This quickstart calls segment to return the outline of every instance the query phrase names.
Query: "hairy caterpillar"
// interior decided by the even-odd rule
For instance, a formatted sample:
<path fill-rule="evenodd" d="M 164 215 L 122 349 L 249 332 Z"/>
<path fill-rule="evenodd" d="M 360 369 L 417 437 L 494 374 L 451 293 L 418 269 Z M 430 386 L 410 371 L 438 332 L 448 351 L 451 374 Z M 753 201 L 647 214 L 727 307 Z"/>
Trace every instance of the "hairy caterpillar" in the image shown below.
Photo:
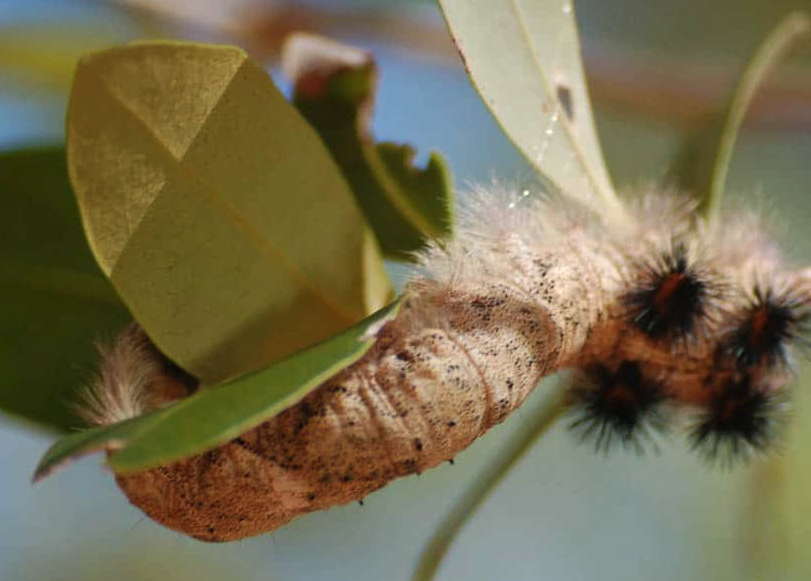
<path fill-rule="evenodd" d="M 276 417 L 215 450 L 165 466 L 115 478 L 131 501 L 158 522 L 206 541 L 228 541 L 270 531 L 307 512 L 358 500 L 397 477 L 417 473 L 450 459 L 519 406 L 542 377 L 568 367 L 579 378 L 570 391 L 574 429 L 604 451 L 614 442 L 639 450 L 649 429 L 666 429 L 673 411 L 690 412 L 689 439 L 708 458 L 734 459 L 768 447 L 780 436 L 793 343 L 800 339 L 811 316 L 811 284 L 804 270 L 792 270 L 757 218 L 744 213 L 726 215 L 724 230 L 708 227 L 688 200 L 669 192 L 639 194 L 624 212 L 597 214 L 566 198 L 529 199 L 509 191 L 513 201 L 482 189 L 462 216 L 455 239 L 444 248 L 434 247 L 422 256 L 424 274 L 409 282 L 400 314 L 380 329 L 376 343 L 365 356 Z M 137 327 L 132 327 L 103 356 L 100 379 L 88 394 L 88 417 L 99 424 L 118 421 L 176 399 L 194 388 L 194 380 L 170 365 Z"/>

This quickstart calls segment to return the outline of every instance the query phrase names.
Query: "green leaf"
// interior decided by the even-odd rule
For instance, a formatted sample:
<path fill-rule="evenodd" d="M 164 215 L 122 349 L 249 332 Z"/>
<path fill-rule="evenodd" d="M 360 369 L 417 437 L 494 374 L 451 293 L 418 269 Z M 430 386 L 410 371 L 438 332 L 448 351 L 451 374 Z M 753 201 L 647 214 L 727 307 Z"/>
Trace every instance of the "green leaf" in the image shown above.
<path fill-rule="evenodd" d="M 162 351 L 208 386 L 257 369 L 336 333 L 384 305 L 392 296 L 377 246 L 337 167 L 315 132 L 278 91 L 266 73 L 238 48 L 151 41 L 93 54 L 80 61 L 72 90 L 67 123 L 69 169 L 90 244 L 99 263 L 139 323 Z"/>
<path fill-rule="evenodd" d="M 375 342 L 376 332 L 396 315 L 400 304 L 398 300 L 347 330 L 322 343 L 294 355 L 265 369 L 244 376 L 221 386 L 200 390 L 194 395 L 164 409 L 111 425 L 68 436 L 54 444 L 46 453 L 35 471 L 34 480 L 42 479 L 60 465 L 79 456 L 101 450 L 113 451 L 108 461 L 115 471 L 121 473 L 141 470 L 175 461 L 216 447 L 251 429 L 298 402 L 314 388 L 363 356 Z"/>
<path fill-rule="evenodd" d="M 532 164 L 562 193 L 591 205 L 599 198 L 605 210 L 618 210 L 619 204 L 603 159 L 594 123 L 581 60 L 579 39 L 571 0 L 439 0 L 452 36 L 474 85 L 507 135 Z"/>
<path fill-rule="evenodd" d="M 81 423 L 68 405 L 74 398 L 75 390 L 88 380 L 98 356 L 93 344 L 96 339 L 113 336 L 132 319 L 106 278 L 95 263 L 82 231 L 75 200 L 68 182 L 64 151 L 58 148 L 13 151 L 0 154 L 0 188 L 4 201 L 0 219 L 0 299 L 3 306 L 0 330 L 0 409 L 50 428 L 68 429 Z"/>
<path fill-rule="evenodd" d="M 718 220 L 729 167 L 740 129 L 754 97 L 770 74 L 799 42 L 808 40 L 811 35 L 811 20 L 804 12 L 795 12 L 785 17 L 764 40 L 756 53 L 746 66 L 739 82 L 728 102 L 724 111 L 709 123 L 706 130 L 701 131 L 689 140 L 674 164 L 671 173 L 680 189 L 693 192 L 700 201 L 699 209 L 712 223 Z"/>
<path fill-rule="evenodd" d="M 375 144 L 370 125 L 377 82 L 377 67 L 369 53 L 315 35 L 299 33 L 291 36 L 283 47 L 282 60 L 284 71 L 294 84 L 293 102 L 321 136 L 351 187 L 385 254 L 392 259 L 411 260 L 414 252 L 424 246 L 426 239 L 441 239 L 451 232 L 453 203 L 452 184 L 448 170 L 438 154 L 432 154 L 424 170 L 414 165 L 414 151 L 410 146 L 385 143 Z"/>

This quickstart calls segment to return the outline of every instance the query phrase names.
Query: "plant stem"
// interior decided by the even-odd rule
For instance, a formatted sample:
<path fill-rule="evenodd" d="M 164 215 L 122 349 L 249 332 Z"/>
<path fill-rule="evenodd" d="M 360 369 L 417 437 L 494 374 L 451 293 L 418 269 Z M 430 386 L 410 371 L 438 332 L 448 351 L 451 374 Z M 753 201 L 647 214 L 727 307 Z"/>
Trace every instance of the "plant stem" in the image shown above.
<path fill-rule="evenodd" d="M 473 516 L 512 469 L 534 445 L 539 438 L 545 434 L 566 409 L 565 397 L 565 388 L 561 383 L 549 400 L 535 409 L 530 417 L 524 418 L 519 429 L 507 443 L 503 450 L 493 458 L 456 502 L 431 537 L 421 555 L 411 581 L 433 581 L 444 558 L 466 523 Z"/>
<path fill-rule="evenodd" d="M 798 11 L 783 18 L 762 43 L 755 55 L 748 64 L 732 96 L 719 141 L 718 150 L 708 190 L 699 207 L 699 211 L 703 213 L 711 224 L 716 223 L 719 215 L 730 163 L 740 128 L 754 96 L 770 73 L 775 69 L 794 46 L 811 32 L 811 20 L 804 12 Z"/>

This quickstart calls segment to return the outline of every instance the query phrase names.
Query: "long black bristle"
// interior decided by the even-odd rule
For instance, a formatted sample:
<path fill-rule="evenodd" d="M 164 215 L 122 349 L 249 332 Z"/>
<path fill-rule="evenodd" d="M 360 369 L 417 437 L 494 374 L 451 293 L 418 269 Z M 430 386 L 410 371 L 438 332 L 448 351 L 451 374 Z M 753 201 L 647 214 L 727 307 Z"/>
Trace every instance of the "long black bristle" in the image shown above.
<path fill-rule="evenodd" d="M 640 263 L 632 289 L 623 297 L 630 322 L 650 337 L 656 339 L 688 339 L 701 331 L 702 326 L 710 317 L 709 302 L 720 287 L 709 274 L 689 257 L 684 244 L 674 242 L 668 249 L 649 261 Z"/>
<path fill-rule="evenodd" d="M 804 294 L 792 291 L 776 292 L 769 288 L 757 286 L 752 293 L 750 302 L 744 309 L 722 346 L 724 350 L 732 356 L 740 368 L 747 368 L 761 364 L 771 366 L 787 364 L 790 344 L 806 345 L 811 321 L 811 306 Z"/>
<path fill-rule="evenodd" d="M 748 375 L 740 379 L 729 382 L 719 394 L 712 398 L 694 426 L 690 435 L 691 447 L 699 453 L 710 464 L 720 464 L 729 468 L 739 461 L 745 461 L 754 453 L 764 452 L 774 447 L 781 439 L 782 429 L 787 409 L 786 390 L 763 390 L 752 385 Z"/>
<path fill-rule="evenodd" d="M 632 449 L 640 455 L 643 451 L 643 439 L 653 442 L 652 431 L 666 432 L 667 424 L 661 412 L 661 405 L 665 399 L 662 387 L 656 383 L 645 380 L 638 363 L 625 361 L 613 373 L 603 366 L 596 367 L 589 372 L 583 385 L 571 390 L 573 401 L 570 413 L 574 416 L 569 426 L 579 437 L 580 441 L 593 440 L 595 451 L 607 454 L 616 442 L 626 449 Z"/>

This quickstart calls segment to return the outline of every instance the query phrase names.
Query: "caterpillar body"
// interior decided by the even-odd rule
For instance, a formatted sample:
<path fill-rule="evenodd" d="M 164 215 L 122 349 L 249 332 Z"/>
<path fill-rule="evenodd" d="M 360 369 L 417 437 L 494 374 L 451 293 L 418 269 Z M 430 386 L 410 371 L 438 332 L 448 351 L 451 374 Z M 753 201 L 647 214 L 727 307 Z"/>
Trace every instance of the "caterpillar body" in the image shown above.
<path fill-rule="evenodd" d="M 691 442 L 709 458 L 733 459 L 767 447 L 778 439 L 787 402 L 792 344 L 801 337 L 809 317 L 811 286 L 804 270 L 791 271 L 758 219 L 744 213 L 726 216 L 724 232 L 707 227 L 688 200 L 667 192 L 638 195 L 625 212 L 598 215 L 569 199 L 535 199 L 480 190 L 463 214 L 454 241 L 423 253 L 421 274 L 408 283 L 401 312 L 378 331 L 376 343 L 364 356 L 279 415 L 217 449 L 175 463 L 115 478 L 131 501 L 159 523 L 205 541 L 229 541 L 270 531 L 307 512 L 362 499 L 394 478 L 420 472 L 447 461 L 521 405 L 540 379 L 562 368 L 575 370 L 570 396 L 573 429 L 604 451 L 614 442 L 638 450 L 651 429 L 666 429 L 675 411 L 693 412 L 688 426 Z M 194 380 L 171 366 L 137 327 L 131 327 L 103 355 L 100 378 L 89 392 L 87 416 L 97 423 L 111 423 L 169 402 L 194 389 Z"/>

